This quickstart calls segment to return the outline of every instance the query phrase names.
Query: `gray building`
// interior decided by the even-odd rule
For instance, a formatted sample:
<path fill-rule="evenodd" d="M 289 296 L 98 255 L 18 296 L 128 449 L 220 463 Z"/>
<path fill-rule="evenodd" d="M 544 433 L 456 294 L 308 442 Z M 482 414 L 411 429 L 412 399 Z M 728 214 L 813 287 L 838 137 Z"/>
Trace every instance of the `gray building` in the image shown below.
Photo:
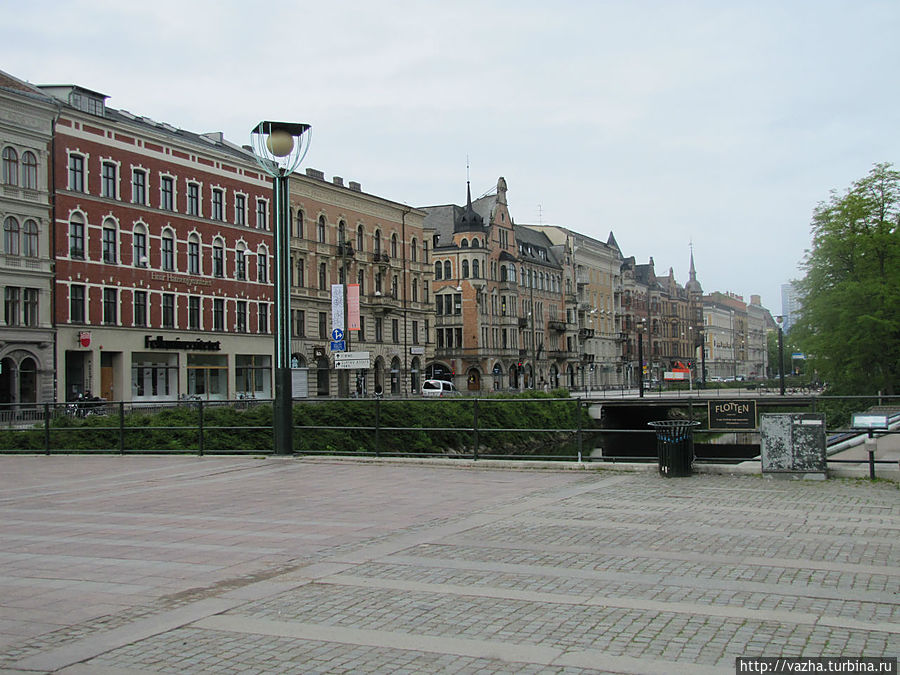
<path fill-rule="evenodd" d="M 0 71 L 0 213 L 0 221 L 3 225 L 2 251 L 0 255 L 0 291 L 4 303 L 0 329 L 0 404 L 31 404 L 54 400 L 53 396 L 56 367 L 54 360 L 54 336 L 51 311 L 51 294 L 53 267 L 51 251 L 50 144 L 57 107 L 51 98 L 27 83 Z"/>

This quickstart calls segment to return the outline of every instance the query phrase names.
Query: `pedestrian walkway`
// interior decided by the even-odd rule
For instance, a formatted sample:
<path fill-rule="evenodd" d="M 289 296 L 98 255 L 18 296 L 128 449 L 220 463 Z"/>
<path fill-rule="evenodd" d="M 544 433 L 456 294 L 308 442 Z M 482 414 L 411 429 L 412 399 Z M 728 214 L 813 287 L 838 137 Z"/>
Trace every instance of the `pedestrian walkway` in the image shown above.
<path fill-rule="evenodd" d="M 848 480 L 792 481 L 749 476 L 704 475 L 666 480 L 652 472 L 546 471 L 433 466 L 421 463 L 336 461 L 292 458 L 0 456 L 0 673 L 457 673 L 733 673 L 736 656 L 897 656 L 900 652 L 900 492 L 896 483 Z"/>

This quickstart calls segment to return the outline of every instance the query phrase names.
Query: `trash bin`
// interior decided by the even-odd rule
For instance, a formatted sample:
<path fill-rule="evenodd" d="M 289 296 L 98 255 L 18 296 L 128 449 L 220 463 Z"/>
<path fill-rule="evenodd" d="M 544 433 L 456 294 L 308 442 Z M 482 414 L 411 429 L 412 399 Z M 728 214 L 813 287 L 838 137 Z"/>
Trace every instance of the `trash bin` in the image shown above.
<path fill-rule="evenodd" d="M 659 468 L 660 475 L 668 477 L 683 477 L 692 475 L 692 463 L 694 458 L 693 429 L 700 422 L 688 420 L 667 420 L 663 421 L 652 421 L 647 424 L 656 430 Z"/>

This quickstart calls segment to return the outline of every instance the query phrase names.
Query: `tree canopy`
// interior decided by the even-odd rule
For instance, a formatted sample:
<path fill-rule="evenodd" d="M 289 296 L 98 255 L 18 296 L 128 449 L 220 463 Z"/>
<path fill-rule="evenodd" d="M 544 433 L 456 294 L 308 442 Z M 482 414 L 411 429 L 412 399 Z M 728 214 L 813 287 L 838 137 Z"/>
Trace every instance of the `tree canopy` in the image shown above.
<path fill-rule="evenodd" d="M 801 317 L 793 335 L 811 360 L 810 364 L 836 392 L 845 394 L 896 393 L 900 379 L 900 223 L 900 173 L 889 164 L 878 164 L 863 178 L 855 181 L 845 193 L 832 192 L 829 199 L 816 207 L 812 221 L 812 246 L 802 263 L 806 274 L 799 284 L 802 304 Z"/>

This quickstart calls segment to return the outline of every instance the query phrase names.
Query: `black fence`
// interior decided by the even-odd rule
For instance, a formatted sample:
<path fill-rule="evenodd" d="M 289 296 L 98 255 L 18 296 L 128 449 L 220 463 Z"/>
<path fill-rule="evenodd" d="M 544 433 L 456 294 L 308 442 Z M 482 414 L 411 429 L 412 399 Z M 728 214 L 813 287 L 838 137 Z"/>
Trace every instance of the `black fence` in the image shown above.
<path fill-rule="evenodd" d="M 616 400 L 578 397 L 560 398 L 536 394 L 532 397 L 506 397 L 430 399 L 311 399 L 294 401 L 294 454 L 576 461 L 595 462 L 656 461 L 656 437 L 648 422 L 663 419 L 696 420 L 695 449 L 698 461 L 732 463 L 758 456 L 759 430 L 725 431 L 708 428 L 707 404 L 722 397 L 680 397 Z M 267 455 L 273 452 L 272 400 L 241 399 L 224 401 L 185 400 L 154 403 L 87 401 L 75 404 L 0 405 L 0 453 L 235 454 Z M 851 413 L 882 407 L 900 413 L 900 397 L 838 397 L 797 395 L 741 397 L 741 401 L 753 401 L 760 415 L 765 412 L 825 412 L 831 445 L 862 433 L 848 428 Z M 873 460 L 885 464 L 897 461 Z"/>

